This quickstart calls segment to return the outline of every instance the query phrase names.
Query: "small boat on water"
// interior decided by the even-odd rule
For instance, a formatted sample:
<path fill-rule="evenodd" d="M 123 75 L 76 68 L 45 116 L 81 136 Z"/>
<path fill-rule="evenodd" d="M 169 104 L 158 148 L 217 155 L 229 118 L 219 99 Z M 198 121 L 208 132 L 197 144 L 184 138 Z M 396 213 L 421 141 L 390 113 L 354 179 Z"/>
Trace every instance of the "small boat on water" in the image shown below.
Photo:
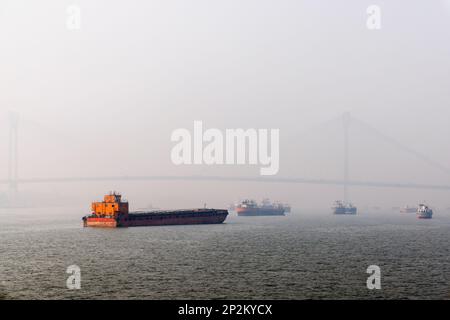
<path fill-rule="evenodd" d="M 355 215 L 357 212 L 357 207 L 350 203 L 348 203 L 338 200 L 337 202 L 336 200 L 332 208 L 333 209 L 333 213 L 338 215 L 343 214 Z"/>
<path fill-rule="evenodd" d="M 416 214 L 419 219 L 431 219 L 433 214 L 433 210 L 426 205 L 424 204 L 419 204 Z"/>

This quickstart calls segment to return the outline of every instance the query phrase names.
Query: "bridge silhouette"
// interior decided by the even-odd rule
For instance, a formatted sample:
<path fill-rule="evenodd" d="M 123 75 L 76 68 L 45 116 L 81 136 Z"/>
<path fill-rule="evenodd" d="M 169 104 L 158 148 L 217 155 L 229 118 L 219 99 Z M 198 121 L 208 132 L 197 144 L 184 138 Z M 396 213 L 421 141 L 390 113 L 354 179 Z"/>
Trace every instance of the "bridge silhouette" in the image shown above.
<path fill-rule="evenodd" d="M 346 113 L 341 116 L 344 132 L 344 179 L 317 179 L 297 177 L 257 176 L 232 176 L 180 175 L 154 175 L 132 176 L 123 175 L 117 176 L 103 176 L 40 178 L 19 178 L 18 159 L 19 152 L 18 147 L 18 138 L 19 118 L 17 114 L 11 114 L 10 118 L 9 155 L 9 173 L 7 179 L 0 179 L 0 184 L 5 184 L 9 185 L 10 192 L 17 192 L 19 184 L 89 182 L 116 181 L 212 181 L 235 182 L 281 183 L 292 184 L 300 184 L 333 185 L 342 186 L 344 190 L 344 199 L 347 200 L 348 196 L 348 187 L 400 188 L 415 189 L 444 190 L 450 190 L 450 185 L 442 185 L 419 183 L 397 182 L 367 181 L 355 180 L 349 179 L 349 128 L 352 123 L 358 123 L 374 133 L 383 140 L 396 147 L 397 149 L 410 154 L 421 161 L 450 176 L 450 169 L 446 167 L 425 155 L 413 149 L 382 133 L 375 128 L 361 120 L 355 118 L 348 113 Z"/>

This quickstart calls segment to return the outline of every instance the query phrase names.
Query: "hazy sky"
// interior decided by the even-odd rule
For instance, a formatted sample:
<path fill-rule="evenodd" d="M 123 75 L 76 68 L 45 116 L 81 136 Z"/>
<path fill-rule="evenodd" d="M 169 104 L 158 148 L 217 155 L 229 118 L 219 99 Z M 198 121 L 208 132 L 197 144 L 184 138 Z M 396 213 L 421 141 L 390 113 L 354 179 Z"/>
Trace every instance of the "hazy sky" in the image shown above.
<path fill-rule="evenodd" d="M 379 1 L 196 0 L 122 1 L 0 0 L 0 179 L 8 176 L 8 112 L 12 110 L 20 113 L 20 177 L 106 176 L 117 175 L 189 175 L 193 174 L 258 176 L 259 166 L 174 166 L 170 159 L 170 133 L 177 128 L 192 128 L 194 120 L 202 120 L 207 128 L 279 128 L 281 139 L 279 176 L 342 179 L 342 124 L 338 117 L 346 111 L 388 135 L 450 168 L 450 0 L 422 1 L 401 0 Z M 94 198 L 113 188 L 118 188 L 131 199 L 163 206 L 174 204 L 193 206 L 207 201 L 220 205 L 248 196 L 258 198 L 265 196 L 307 206 L 323 205 L 343 195 L 341 188 L 303 185 L 263 185 L 230 183 L 185 182 L 117 183 L 82 184 L 22 188 L 75 193 Z M 351 129 L 351 178 L 358 180 L 450 184 L 450 176 L 395 148 L 356 123 Z M 450 206 L 448 192 L 411 190 L 384 190 L 359 188 L 351 192 L 355 202 L 400 204 L 428 199 L 442 206 Z M 70 30 L 66 27 L 67 7 L 73 3 L 81 8 L 81 30 Z M 381 30 L 368 30 L 366 8 L 373 3 L 381 7 Z"/>

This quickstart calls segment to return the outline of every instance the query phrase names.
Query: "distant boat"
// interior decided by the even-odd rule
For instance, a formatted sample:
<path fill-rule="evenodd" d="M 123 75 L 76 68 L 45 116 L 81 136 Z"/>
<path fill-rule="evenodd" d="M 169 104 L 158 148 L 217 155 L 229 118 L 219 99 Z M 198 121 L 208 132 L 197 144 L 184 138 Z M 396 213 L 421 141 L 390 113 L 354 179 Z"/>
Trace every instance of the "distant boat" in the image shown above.
<path fill-rule="evenodd" d="M 424 204 L 419 204 L 418 208 L 417 209 L 417 217 L 420 219 L 431 219 L 433 214 L 433 210 L 426 205 Z"/>
<path fill-rule="evenodd" d="M 236 206 L 236 211 L 239 216 L 276 216 L 285 215 L 285 209 L 283 205 L 275 203 L 271 203 L 267 198 L 263 200 L 262 204 L 258 204 L 253 200 L 247 200 L 249 199 L 243 201 Z"/>
<path fill-rule="evenodd" d="M 333 209 L 333 213 L 339 215 L 343 214 L 354 215 L 357 213 L 357 208 L 353 205 L 351 203 L 347 203 L 338 200 L 337 202 L 336 200 L 332 208 Z"/>
<path fill-rule="evenodd" d="M 416 213 L 417 211 L 417 207 L 411 207 L 407 205 L 406 206 L 400 209 L 400 213 Z"/>

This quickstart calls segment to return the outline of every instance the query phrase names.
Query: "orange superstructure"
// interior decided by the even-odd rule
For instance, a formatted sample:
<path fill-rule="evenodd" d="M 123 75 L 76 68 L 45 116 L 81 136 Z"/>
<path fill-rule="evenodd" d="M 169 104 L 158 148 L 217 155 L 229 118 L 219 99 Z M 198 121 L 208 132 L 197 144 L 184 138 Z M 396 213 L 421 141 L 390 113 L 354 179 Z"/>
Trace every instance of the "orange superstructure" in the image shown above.
<path fill-rule="evenodd" d="M 92 214 L 101 217 L 112 217 L 116 218 L 120 215 L 128 215 L 129 209 L 128 202 L 122 200 L 120 194 L 114 192 L 104 196 L 104 202 L 93 202 L 91 206 Z"/>
<path fill-rule="evenodd" d="M 109 194 L 104 196 L 104 200 L 101 202 L 93 202 L 91 205 L 91 216 L 83 218 L 84 226 L 105 227 L 116 227 L 120 226 L 123 221 L 127 220 L 129 213 L 129 206 L 127 201 L 122 201 L 120 194 L 113 192 Z"/>

